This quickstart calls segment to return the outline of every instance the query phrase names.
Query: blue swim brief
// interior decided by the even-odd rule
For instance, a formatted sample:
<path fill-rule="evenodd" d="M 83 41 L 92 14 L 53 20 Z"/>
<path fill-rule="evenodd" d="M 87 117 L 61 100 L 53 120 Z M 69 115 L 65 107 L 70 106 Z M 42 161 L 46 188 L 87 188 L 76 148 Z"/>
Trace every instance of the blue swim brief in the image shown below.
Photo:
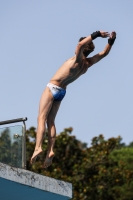
<path fill-rule="evenodd" d="M 62 101 L 62 100 L 64 97 L 66 93 L 66 90 L 62 88 L 51 83 L 48 83 L 47 86 L 50 90 L 53 96 L 55 101 Z"/>

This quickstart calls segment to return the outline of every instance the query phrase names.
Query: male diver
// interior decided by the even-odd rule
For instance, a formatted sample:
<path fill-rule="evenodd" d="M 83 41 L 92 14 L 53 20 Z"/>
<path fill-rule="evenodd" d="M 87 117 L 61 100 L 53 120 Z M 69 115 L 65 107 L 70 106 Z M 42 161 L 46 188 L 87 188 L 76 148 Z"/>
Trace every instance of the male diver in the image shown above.
<path fill-rule="evenodd" d="M 64 97 L 66 93 L 66 89 L 68 84 L 72 83 L 74 81 L 87 71 L 89 67 L 90 67 L 99 61 L 103 58 L 108 55 L 116 38 L 116 32 L 113 31 L 111 34 L 108 32 L 100 31 L 96 31 L 89 36 L 80 38 L 77 46 L 75 52 L 75 56 L 72 57 L 65 62 L 63 64 L 58 70 L 49 82 L 46 87 L 44 91 L 40 100 L 39 110 L 38 117 L 38 123 L 35 149 L 30 161 L 32 163 L 31 164 L 35 162 L 36 158 L 42 151 L 42 145 L 45 133 L 46 128 L 46 124 L 47 124 L 48 130 L 48 149 L 45 161 L 43 167 L 46 168 L 51 165 L 53 157 L 54 157 L 54 145 L 56 137 L 56 130 L 55 123 L 54 123 L 57 112 L 60 106 L 61 102 Z M 97 54 L 92 57 L 88 57 L 89 54 L 94 51 L 95 46 L 94 45 L 93 40 L 97 38 L 98 37 L 105 38 L 109 37 L 108 42 L 104 49 L 104 50 Z"/>

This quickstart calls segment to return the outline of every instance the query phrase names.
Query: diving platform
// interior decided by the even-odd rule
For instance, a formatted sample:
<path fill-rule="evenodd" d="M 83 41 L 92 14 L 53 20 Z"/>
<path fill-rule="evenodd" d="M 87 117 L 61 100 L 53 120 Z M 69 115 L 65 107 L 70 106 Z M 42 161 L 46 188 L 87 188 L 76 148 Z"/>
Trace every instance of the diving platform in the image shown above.
<path fill-rule="evenodd" d="M 72 198 L 72 184 L 67 182 L 62 181 L 52 178 L 37 174 L 27 170 L 10 166 L 6 164 L 0 163 L 0 199 L 3 200 L 15 200 L 13 199 L 23 200 L 67 200 Z"/>

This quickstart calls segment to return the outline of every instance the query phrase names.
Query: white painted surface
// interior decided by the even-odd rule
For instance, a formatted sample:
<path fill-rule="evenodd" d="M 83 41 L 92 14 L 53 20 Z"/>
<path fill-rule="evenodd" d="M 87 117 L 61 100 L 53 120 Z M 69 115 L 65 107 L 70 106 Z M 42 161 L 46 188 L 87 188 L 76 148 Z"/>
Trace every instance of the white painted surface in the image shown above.
<path fill-rule="evenodd" d="M 6 179 L 25 186 L 29 186 L 36 189 L 42 190 L 46 192 L 57 194 L 69 198 L 65 198 L 65 199 L 69 199 L 72 198 L 72 184 L 67 182 L 61 181 L 51 178 L 34 173 L 30 171 L 13 167 L 7 165 L 2 163 L 0 163 L 0 176 L 2 179 L 0 180 Z"/>

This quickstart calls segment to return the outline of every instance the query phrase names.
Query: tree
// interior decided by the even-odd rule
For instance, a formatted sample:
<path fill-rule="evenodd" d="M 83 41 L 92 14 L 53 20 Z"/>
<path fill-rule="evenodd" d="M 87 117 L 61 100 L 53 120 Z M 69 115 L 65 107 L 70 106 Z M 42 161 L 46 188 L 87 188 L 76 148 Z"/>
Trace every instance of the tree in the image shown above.
<path fill-rule="evenodd" d="M 43 152 L 37 160 L 35 164 L 31 166 L 29 163 L 30 158 L 34 150 L 35 144 L 36 129 L 32 126 L 27 132 L 27 165 L 29 170 L 39 173 L 43 175 L 70 182 L 73 184 L 73 193 L 74 195 L 73 200 L 94 200 L 96 199 L 101 200 L 105 199 L 112 200 L 127 200 L 125 199 L 132 200 L 133 195 L 132 192 L 132 174 L 133 172 L 131 168 L 126 169 L 127 164 L 129 160 L 122 161 L 126 156 L 129 152 L 125 152 L 125 148 L 121 149 L 125 145 L 121 145 L 121 138 L 111 138 L 107 140 L 104 139 L 103 135 L 99 135 L 98 137 L 93 137 L 91 147 L 87 148 L 87 144 L 77 140 L 75 136 L 71 135 L 72 131 L 72 128 L 67 128 L 57 136 L 55 146 L 55 157 L 51 166 L 46 170 L 42 169 L 42 164 L 45 158 L 47 149 L 47 137 L 45 137 L 43 145 Z M 125 157 L 118 157 L 122 150 L 123 150 Z"/>
<path fill-rule="evenodd" d="M 0 140 L 0 162 L 7 163 L 5 164 L 10 164 L 11 162 L 11 152 L 10 154 L 11 150 L 11 140 L 10 136 L 9 132 L 10 134 L 9 128 L 5 128 L 1 133 Z"/>
<path fill-rule="evenodd" d="M 103 135 L 99 135 L 99 136 L 92 139 L 91 147 L 88 148 L 86 143 L 84 143 L 76 139 L 76 137 L 71 134 L 73 129 L 71 127 L 67 128 L 56 137 L 55 149 L 55 157 L 52 165 L 48 169 L 44 170 L 42 167 L 47 151 L 47 143 L 48 145 L 47 132 L 43 144 L 43 153 L 39 157 L 36 162 L 36 163 L 31 166 L 29 161 L 31 157 L 34 150 L 35 144 L 36 130 L 33 126 L 26 132 L 27 154 L 27 169 L 43 175 L 73 183 L 73 200 L 105 200 L 133 200 L 133 168 L 132 170 L 133 162 L 133 141 L 127 146 L 123 143 L 121 137 L 112 138 L 105 140 Z M 18 157 L 20 157 L 21 149 L 20 147 L 22 142 L 21 137 L 17 138 L 11 138 L 10 134 L 10 130 L 8 128 L 3 130 L 0 137 L 0 161 L 7 164 L 20 167 L 18 161 Z"/>
<path fill-rule="evenodd" d="M 0 162 L 16 167 L 21 167 L 22 165 L 22 137 L 16 137 L 18 138 L 13 137 L 13 134 L 12 136 L 11 131 L 12 127 L 8 127 L 10 128 L 4 128 L 1 133 L 0 136 Z"/>
<path fill-rule="evenodd" d="M 116 185 L 113 188 L 114 193 L 118 200 L 133 200 L 133 166 L 133 148 L 132 146 L 130 147 L 123 147 L 119 149 L 113 151 L 110 156 L 110 160 L 111 158 L 115 164 L 113 168 L 113 171 L 115 171 L 118 173 L 113 173 L 111 174 L 116 176 L 113 176 L 115 181 L 116 181 Z"/>

